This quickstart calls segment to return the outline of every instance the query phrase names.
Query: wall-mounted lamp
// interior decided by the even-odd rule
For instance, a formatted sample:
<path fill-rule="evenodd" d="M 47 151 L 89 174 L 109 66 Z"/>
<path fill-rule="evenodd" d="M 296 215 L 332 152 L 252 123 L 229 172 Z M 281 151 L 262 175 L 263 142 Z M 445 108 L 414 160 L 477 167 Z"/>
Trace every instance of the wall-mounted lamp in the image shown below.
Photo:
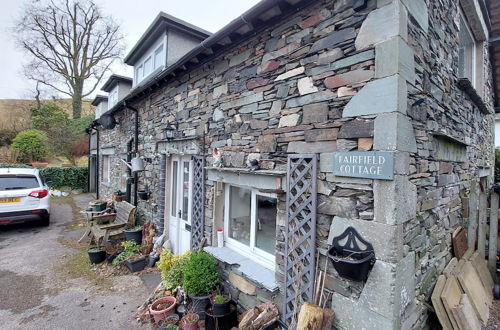
<path fill-rule="evenodd" d="M 177 128 L 177 123 L 173 122 L 175 123 L 168 123 L 164 129 L 165 133 L 165 136 L 167 140 L 171 140 L 175 138 L 178 127 Z"/>

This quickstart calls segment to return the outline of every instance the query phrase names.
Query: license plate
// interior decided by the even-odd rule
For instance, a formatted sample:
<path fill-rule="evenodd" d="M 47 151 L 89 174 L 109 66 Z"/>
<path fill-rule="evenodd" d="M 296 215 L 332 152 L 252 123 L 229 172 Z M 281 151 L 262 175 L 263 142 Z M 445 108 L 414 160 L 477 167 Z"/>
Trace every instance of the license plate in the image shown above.
<path fill-rule="evenodd" d="M 21 199 L 20 197 L 16 197 L 14 198 L 0 198 L 0 203 L 18 203 L 22 200 Z"/>

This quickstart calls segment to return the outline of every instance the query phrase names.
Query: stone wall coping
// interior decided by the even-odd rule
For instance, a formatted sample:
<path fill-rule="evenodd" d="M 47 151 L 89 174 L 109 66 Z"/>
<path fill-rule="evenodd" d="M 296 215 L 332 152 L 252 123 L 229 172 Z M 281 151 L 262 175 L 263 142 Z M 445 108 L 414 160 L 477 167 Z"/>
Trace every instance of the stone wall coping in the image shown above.
<path fill-rule="evenodd" d="M 482 113 L 487 114 L 494 114 L 494 110 L 485 103 L 482 98 L 478 93 L 476 89 L 472 86 L 472 84 L 468 78 L 459 78 L 458 81 L 458 87 L 466 93 L 476 105 L 480 110 Z"/>
<path fill-rule="evenodd" d="M 279 288 L 278 284 L 275 279 L 275 272 L 246 257 L 227 247 L 205 247 L 204 250 L 220 261 L 232 265 L 239 265 L 236 270 L 232 270 L 251 282 L 263 287 L 267 290 L 273 292 L 278 290 Z"/>

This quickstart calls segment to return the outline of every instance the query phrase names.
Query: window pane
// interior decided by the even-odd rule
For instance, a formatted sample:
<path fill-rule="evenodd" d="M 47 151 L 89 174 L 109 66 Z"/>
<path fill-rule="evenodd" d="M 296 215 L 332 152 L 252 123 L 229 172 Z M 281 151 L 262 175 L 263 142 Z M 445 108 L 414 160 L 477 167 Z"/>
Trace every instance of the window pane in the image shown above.
<path fill-rule="evenodd" d="M 229 215 L 229 237 L 234 239 L 246 245 L 250 245 L 251 212 L 251 191 L 247 189 L 231 186 L 229 200 L 230 198 Z"/>
<path fill-rule="evenodd" d="M 160 46 L 160 47 L 156 49 L 154 57 L 154 65 L 155 69 L 163 65 L 164 64 L 163 49 L 163 45 Z"/>
<path fill-rule="evenodd" d="M 188 217 L 189 197 L 189 162 L 183 162 L 183 181 L 182 192 L 183 190 L 182 196 L 183 200 L 182 219 L 187 221 Z"/>
<path fill-rule="evenodd" d="M 21 189 L 27 189 L 36 188 L 40 186 L 37 179 L 33 176 L 13 175 L 7 175 L 5 176 L 0 176 L 0 191 L 12 190 Z"/>
<path fill-rule="evenodd" d="M 176 190 L 177 184 L 178 163 L 179 162 L 175 161 L 174 161 L 172 165 L 172 177 L 171 202 L 172 200 L 171 207 L 171 215 L 176 218 L 177 204 L 177 188 Z"/>
<path fill-rule="evenodd" d="M 462 17 L 460 21 L 459 50 L 459 77 L 464 78 L 468 78 L 474 84 L 473 76 L 474 56 L 474 40 L 467 26 L 467 24 Z"/>
<path fill-rule="evenodd" d="M 257 195 L 256 225 L 255 228 L 256 231 L 255 236 L 255 246 L 260 249 L 271 254 L 275 254 L 276 228 L 277 202 L 277 198 L 274 198 Z"/>
<path fill-rule="evenodd" d="M 152 70 L 152 60 L 150 56 L 144 63 L 144 76 L 147 76 Z"/>

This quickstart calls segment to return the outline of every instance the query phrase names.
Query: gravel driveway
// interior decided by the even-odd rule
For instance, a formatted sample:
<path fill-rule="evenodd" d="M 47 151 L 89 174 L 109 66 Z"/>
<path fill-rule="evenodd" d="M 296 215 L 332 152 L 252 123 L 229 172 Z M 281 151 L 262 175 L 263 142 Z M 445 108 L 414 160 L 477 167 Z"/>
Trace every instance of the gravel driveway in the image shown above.
<path fill-rule="evenodd" d="M 76 245 L 75 240 L 82 234 L 75 225 L 76 205 L 72 197 L 53 199 L 51 218 L 51 224 L 48 228 L 29 224 L 0 228 L 0 329 L 149 329 L 149 326 L 138 324 L 133 318 L 136 308 L 147 299 L 149 291 L 139 277 L 134 275 L 117 276 L 104 280 L 99 279 L 88 267 L 85 245 Z M 86 195 L 77 197 L 77 202 L 84 203 L 90 198 Z"/>

